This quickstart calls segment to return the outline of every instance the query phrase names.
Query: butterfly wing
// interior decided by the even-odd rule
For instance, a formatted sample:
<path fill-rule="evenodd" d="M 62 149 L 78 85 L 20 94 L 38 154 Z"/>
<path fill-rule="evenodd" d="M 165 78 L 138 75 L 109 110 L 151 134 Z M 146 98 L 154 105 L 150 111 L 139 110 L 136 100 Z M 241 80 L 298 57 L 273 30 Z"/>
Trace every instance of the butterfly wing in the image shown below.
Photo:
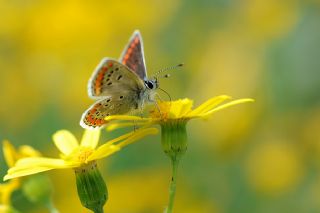
<path fill-rule="evenodd" d="M 113 96 L 105 97 L 104 99 L 100 100 L 99 100 L 87 109 L 83 114 L 81 119 L 80 124 L 83 128 L 90 129 L 94 129 L 101 128 L 107 123 L 104 119 L 106 116 L 118 114 L 125 114 L 133 110 L 138 108 L 138 105 L 137 100 L 133 93 L 128 92 L 125 94 L 114 94 Z"/>
<path fill-rule="evenodd" d="M 104 119 L 107 115 L 121 114 L 125 114 L 137 108 L 138 110 L 141 99 L 140 95 L 146 88 L 143 81 L 133 72 L 129 68 L 113 59 L 104 58 L 97 67 L 89 81 L 88 88 L 88 92 L 90 97 L 98 100 L 83 113 L 80 124 L 83 128 L 91 129 L 103 127 L 106 123 Z"/>
<path fill-rule="evenodd" d="M 141 79 L 145 80 L 147 79 L 145 62 L 144 55 L 144 51 L 142 38 L 140 33 L 137 29 L 131 37 L 121 56 L 119 61 L 123 64 L 127 66 L 138 75 Z"/>
<path fill-rule="evenodd" d="M 119 91 L 123 92 L 133 90 L 141 90 L 145 88 L 143 81 L 133 72 L 129 68 L 115 60 L 107 58 L 104 58 L 99 64 L 96 68 L 91 77 L 88 83 L 88 94 L 90 98 L 96 99 L 107 96 L 111 96 L 115 93 L 119 92 Z"/>

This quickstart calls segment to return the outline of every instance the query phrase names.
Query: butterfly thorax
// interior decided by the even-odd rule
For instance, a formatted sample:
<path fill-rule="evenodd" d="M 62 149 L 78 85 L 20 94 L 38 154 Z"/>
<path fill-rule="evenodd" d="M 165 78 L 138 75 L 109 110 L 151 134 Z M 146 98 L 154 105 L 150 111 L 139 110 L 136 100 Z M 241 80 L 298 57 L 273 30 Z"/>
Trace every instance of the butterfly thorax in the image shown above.
<path fill-rule="evenodd" d="M 139 104 L 139 108 L 141 109 L 143 108 L 145 104 L 152 103 L 153 103 L 155 99 L 156 91 L 157 87 L 156 86 L 150 87 L 148 87 L 146 84 L 146 89 L 140 91 L 140 93 L 138 97 L 139 97 L 139 101 L 137 102 L 141 102 Z M 150 82 L 149 85 L 150 86 Z"/>

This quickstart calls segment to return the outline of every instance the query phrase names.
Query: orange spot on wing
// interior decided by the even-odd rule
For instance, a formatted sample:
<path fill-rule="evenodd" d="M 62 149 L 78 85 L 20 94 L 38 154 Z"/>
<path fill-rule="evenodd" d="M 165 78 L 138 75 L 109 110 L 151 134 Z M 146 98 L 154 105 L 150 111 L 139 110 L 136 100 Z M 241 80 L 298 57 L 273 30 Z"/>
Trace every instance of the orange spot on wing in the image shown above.
<path fill-rule="evenodd" d="M 99 95 L 100 94 L 100 90 L 101 88 L 100 87 L 96 87 L 95 90 L 96 95 Z"/>
<path fill-rule="evenodd" d="M 94 124 L 95 123 L 95 119 L 93 118 L 89 115 L 88 116 L 87 114 L 86 119 L 90 124 Z"/>
<path fill-rule="evenodd" d="M 103 74 L 104 73 L 100 74 L 97 78 L 98 81 L 102 81 L 102 79 L 103 79 L 105 75 Z"/>
<path fill-rule="evenodd" d="M 106 66 L 102 67 L 100 72 L 97 75 L 95 82 L 95 92 L 96 94 L 100 94 L 101 92 L 101 88 L 102 82 L 106 72 L 107 72 L 108 68 L 109 67 L 104 67 Z"/>
<path fill-rule="evenodd" d="M 126 64 L 127 61 L 132 53 L 134 46 L 133 48 L 134 44 L 132 43 L 130 47 L 128 49 L 125 56 L 124 55 L 122 63 L 125 64 Z"/>
<path fill-rule="evenodd" d="M 124 57 L 123 58 L 122 62 L 123 64 L 127 64 L 127 62 L 133 51 L 140 42 L 139 36 L 136 36 L 133 40 L 128 48 L 126 53 Z"/>
<path fill-rule="evenodd" d="M 98 75 L 96 80 L 96 84 L 101 82 L 104 77 L 103 73 L 102 75 L 100 75 L 102 74 Z"/>
<path fill-rule="evenodd" d="M 96 94 L 100 94 L 101 90 L 101 86 L 100 88 L 101 84 L 101 81 L 98 81 L 98 79 L 95 83 L 95 90 Z"/>
<path fill-rule="evenodd" d="M 104 124 L 105 123 L 104 120 L 100 119 L 97 119 L 96 124 L 100 126 Z"/>

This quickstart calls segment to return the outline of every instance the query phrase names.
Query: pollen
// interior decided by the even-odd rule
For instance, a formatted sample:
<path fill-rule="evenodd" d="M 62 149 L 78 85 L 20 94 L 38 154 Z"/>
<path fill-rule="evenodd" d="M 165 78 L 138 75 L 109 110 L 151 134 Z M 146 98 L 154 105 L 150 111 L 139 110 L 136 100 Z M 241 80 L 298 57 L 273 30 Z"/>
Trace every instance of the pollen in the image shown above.
<path fill-rule="evenodd" d="M 150 116 L 154 119 L 159 119 L 159 118 L 164 120 L 168 119 L 170 110 L 170 104 L 167 102 L 159 102 L 157 103 L 158 107 L 156 107 L 150 112 Z"/>
<path fill-rule="evenodd" d="M 89 162 L 87 160 L 88 158 L 91 154 L 92 154 L 94 150 L 91 148 L 86 147 L 82 147 L 79 149 L 77 154 L 78 154 L 77 158 L 79 159 L 77 159 L 81 164 L 85 164 Z"/>

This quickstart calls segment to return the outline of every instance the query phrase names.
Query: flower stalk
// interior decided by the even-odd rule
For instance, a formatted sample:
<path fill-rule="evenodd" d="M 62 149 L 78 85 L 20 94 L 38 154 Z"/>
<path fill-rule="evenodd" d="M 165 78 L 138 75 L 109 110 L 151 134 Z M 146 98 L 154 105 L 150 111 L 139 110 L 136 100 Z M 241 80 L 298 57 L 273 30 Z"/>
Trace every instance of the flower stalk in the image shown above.
<path fill-rule="evenodd" d="M 46 206 L 49 212 L 52 213 L 59 213 L 59 212 L 53 204 L 52 200 L 51 202 L 49 202 Z"/>
<path fill-rule="evenodd" d="M 166 155 L 170 157 L 172 169 L 172 173 L 170 185 L 169 190 L 169 200 L 167 209 L 165 213 L 172 213 L 173 209 L 176 191 L 177 176 L 177 172 L 179 164 L 180 159 L 185 153 L 187 149 L 187 136 L 186 125 L 187 121 L 184 119 L 172 119 L 165 122 L 160 122 L 161 128 L 161 139 L 162 147 Z"/>
<path fill-rule="evenodd" d="M 171 158 L 172 170 L 172 176 L 169 189 L 169 200 L 167 210 L 166 212 L 168 213 L 172 213 L 174 204 L 175 196 L 176 192 L 176 188 L 177 172 L 179 163 L 179 159 L 177 159 Z"/>

